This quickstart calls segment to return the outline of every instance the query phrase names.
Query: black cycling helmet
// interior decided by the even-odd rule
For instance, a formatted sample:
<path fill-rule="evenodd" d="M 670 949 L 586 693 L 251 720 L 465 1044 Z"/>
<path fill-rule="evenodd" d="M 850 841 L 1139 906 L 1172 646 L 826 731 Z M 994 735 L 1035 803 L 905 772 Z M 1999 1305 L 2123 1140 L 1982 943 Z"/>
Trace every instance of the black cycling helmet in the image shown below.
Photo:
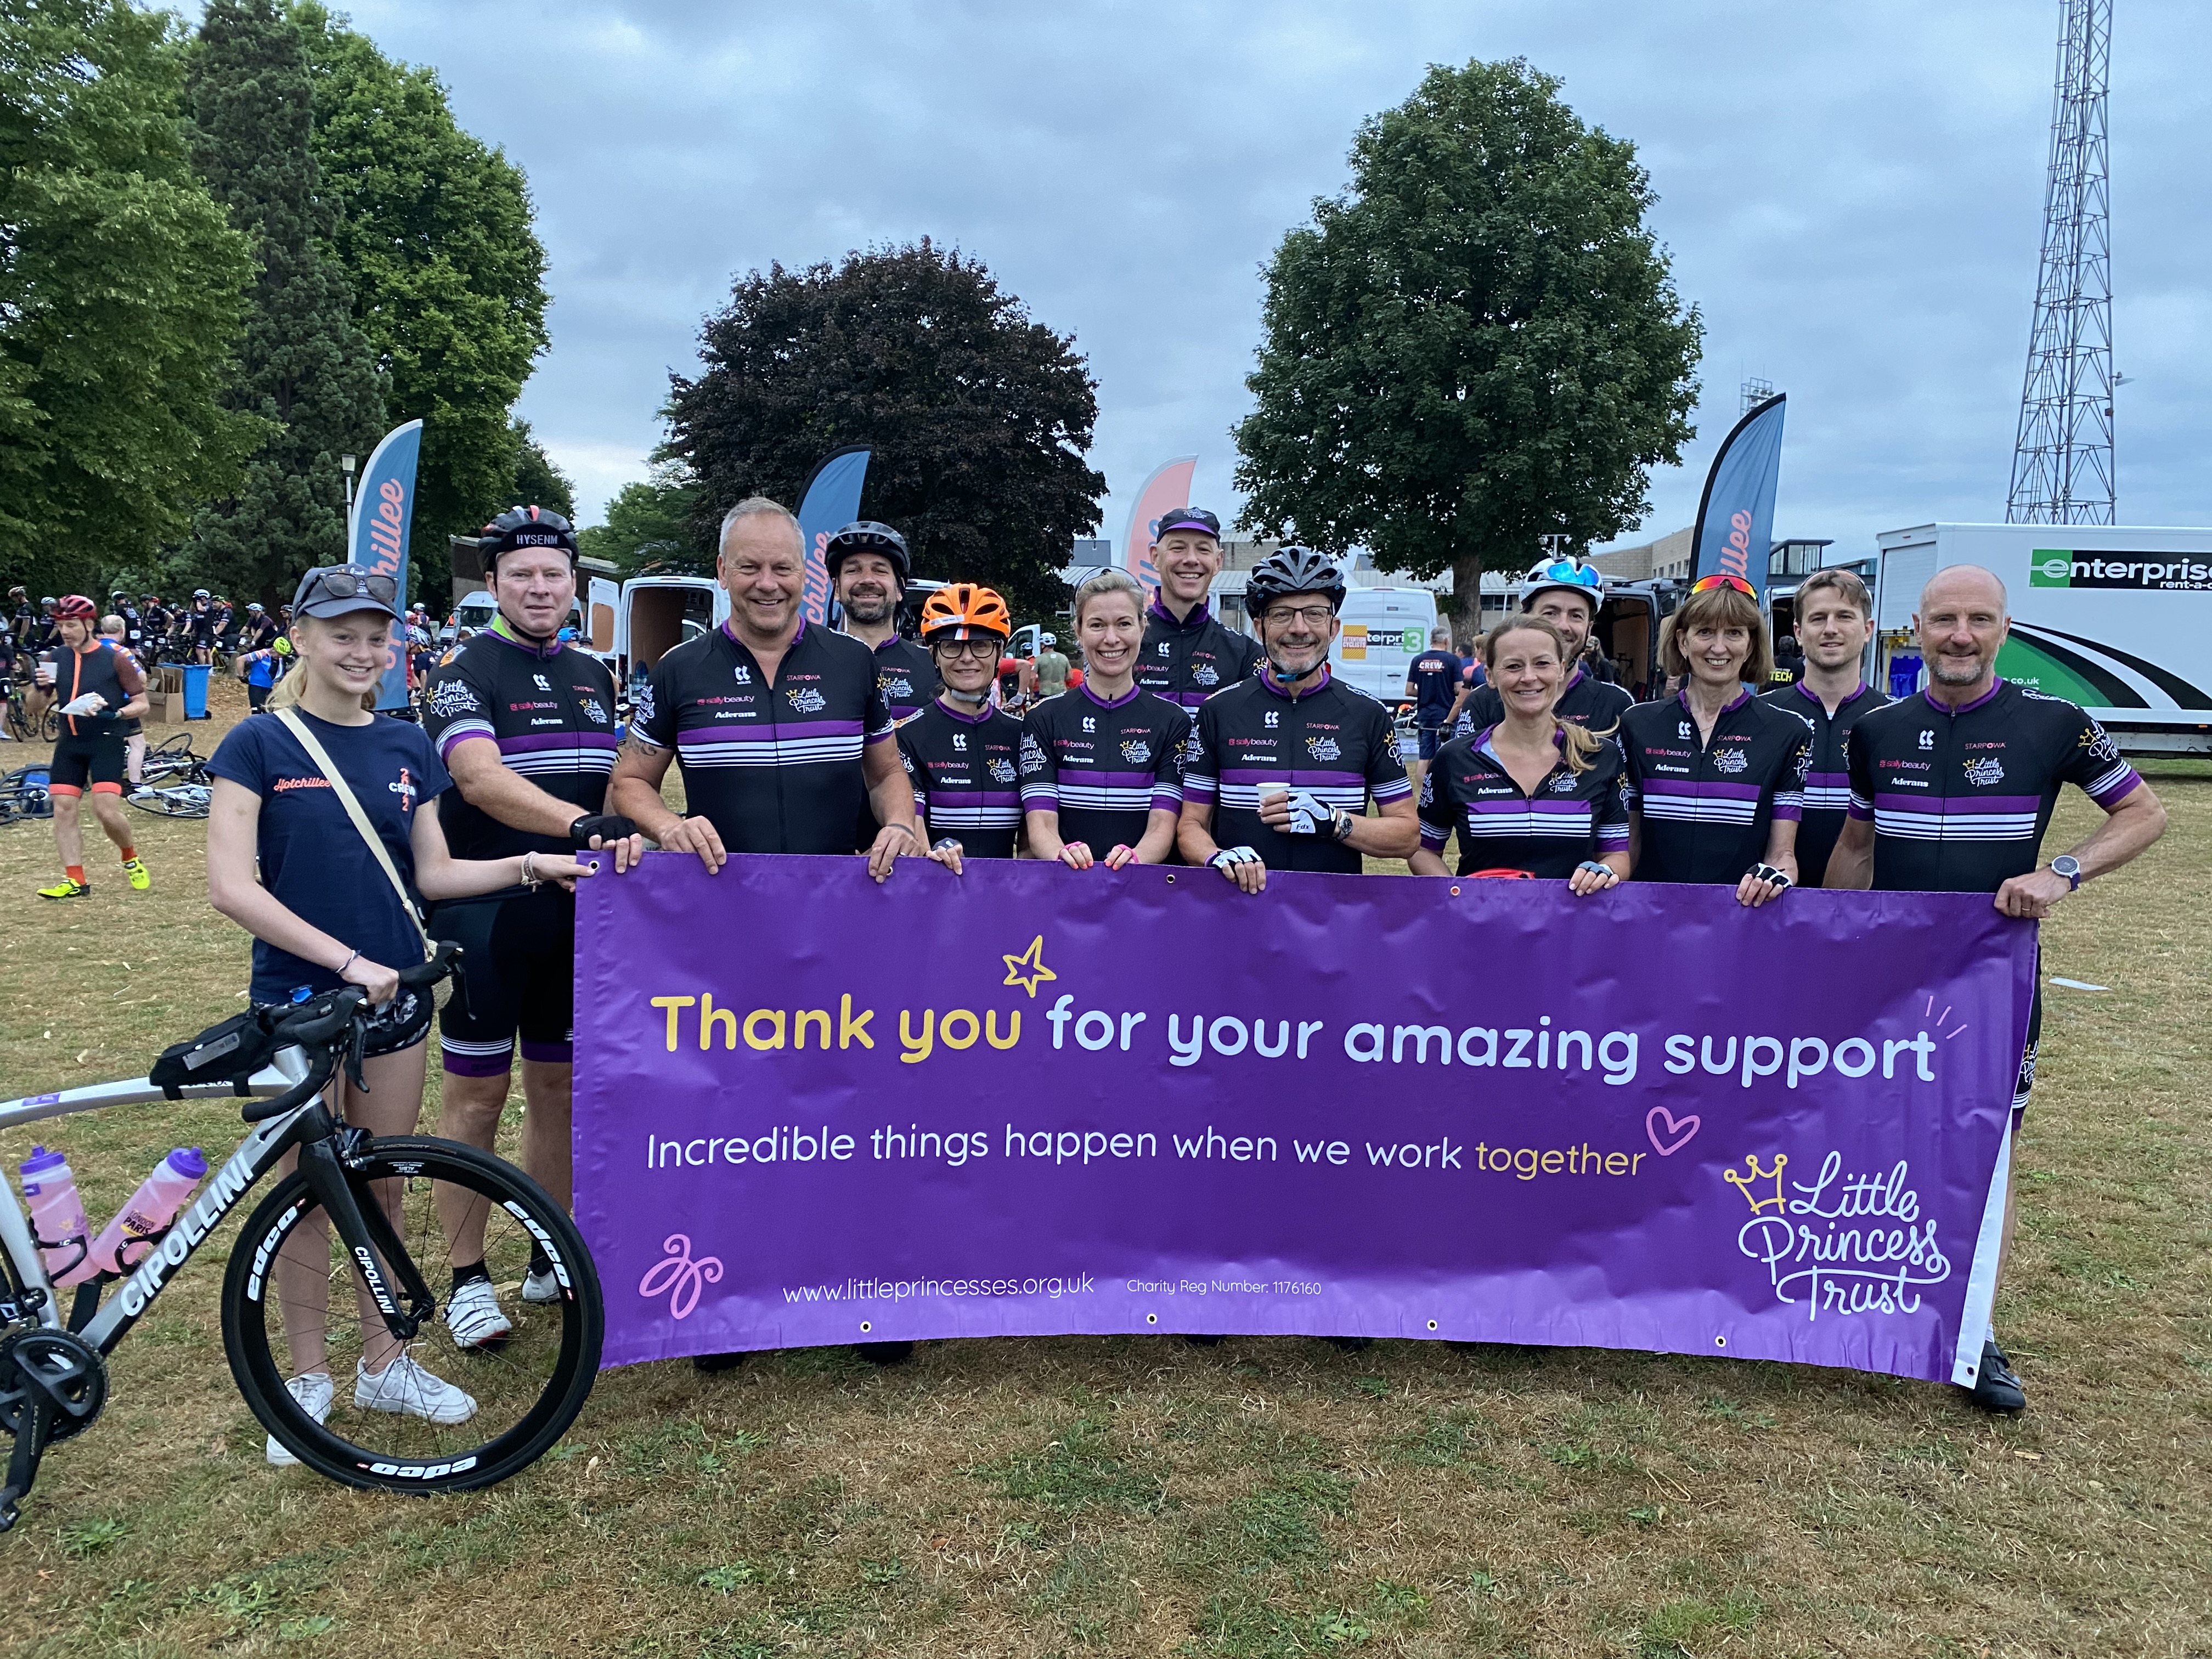
<path fill-rule="evenodd" d="M 1278 599 L 1304 593 L 1318 593 L 1328 599 L 1332 612 L 1340 611 L 1347 589 L 1338 562 L 1311 549 L 1286 544 L 1259 563 L 1246 580 L 1245 603 L 1247 612 L 1255 619 L 1263 617 L 1270 605 Z"/>
<path fill-rule="evenodd" d="M 829 538 L 824 549 L 825 565 L 831 581 L 835 582 L 844 556 L 862 551 L 881 554 L 891 562 L 902 589 L 911 580 L 911 562 L 906 541 L 898 531 L 877 521 L 855 521 L 842 527 Z"/>
<path fill-rule="evenodd" d="M 507 551 L 527 548 L 552 548 L 566 551 L 573 571 L 579 551 L 574 532 L 568 520 L 553 511 L 532 505 L 511 507 L 481 529 L 479 547 L 487 576 L 495 574 L 499 556 Z"/>

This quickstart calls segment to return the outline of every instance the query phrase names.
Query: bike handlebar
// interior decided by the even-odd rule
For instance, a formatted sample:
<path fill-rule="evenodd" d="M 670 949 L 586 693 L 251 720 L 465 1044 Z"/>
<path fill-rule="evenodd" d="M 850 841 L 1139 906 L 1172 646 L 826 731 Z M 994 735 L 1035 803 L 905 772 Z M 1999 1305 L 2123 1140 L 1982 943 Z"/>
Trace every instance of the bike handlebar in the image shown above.
<path fill-rule="evenodd" d="M 241 1109 L 246 1122 L 261 1122 L 293 1109 L 322 1091 L 337 1070 L 349 1042 L 357 1043 L 374 1014 L 362 988 L 349 985 L 280 1018 L 271 1031 L 280 1048 L 297 1048 L 316 1055 L 305 1079 L 276 1097 L 254 1102 Z M 429 959 L 398 972 L 399 985 L 410 988 L 426 987 L 451 974 L 462 952 L 459 945 L 440 940 Z"/>

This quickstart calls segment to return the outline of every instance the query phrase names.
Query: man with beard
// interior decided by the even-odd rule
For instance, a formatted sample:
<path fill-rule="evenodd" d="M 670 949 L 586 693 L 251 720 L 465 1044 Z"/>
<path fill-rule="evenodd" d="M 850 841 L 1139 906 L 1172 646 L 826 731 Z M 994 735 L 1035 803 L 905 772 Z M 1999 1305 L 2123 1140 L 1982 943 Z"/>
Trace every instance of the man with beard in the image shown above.
<path fill-rule="evenodd" d="M 834 595 L 842 611 L 842 631 L 866 644 L 874 654 L 878 690 L 896 725 L 913 720 L 939 692 L 940 678 L 927 651 L 899 635 L 898 617 L 904 590 L 912 576 L 910 556 L 903 536 L 888 526 L 872 521 L 854 521 L 838 531 L 825 544 L 824 558 Z M 855 840 L 861 848 L 871 846 L 880 826 L 868 802 L 863 799 Z"/>

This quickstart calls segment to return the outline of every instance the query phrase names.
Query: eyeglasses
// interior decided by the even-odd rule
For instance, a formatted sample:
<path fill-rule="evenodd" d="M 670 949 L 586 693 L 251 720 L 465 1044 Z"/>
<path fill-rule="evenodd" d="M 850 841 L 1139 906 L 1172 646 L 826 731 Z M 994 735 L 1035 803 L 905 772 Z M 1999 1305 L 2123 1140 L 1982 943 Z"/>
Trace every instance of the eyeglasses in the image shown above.
<path fill-rule="evenodd" d="M 1333 607 L 1322 605 L 1291 607 L 1279 605 L 1270 607 L 1264 614 L 1263 620 L 1283 623 L 1299 622 L 1312 629 L 1326 629 L 1334 612 Z"/>
<path fill-rule="evenodd" d="M 1003 642 L 989 636 L 966 639 L 938 640 L 933 642 L 933 647 L 953 657 L 971 656 L 989 660 L 997 659 Z"/>
<path fill-rule="evenodd" d="M 1731 574 L 1717 573 L 1698 579 L 1690 590 L 1693 594 L 1725 587 L 1731 588 L 1755 599 L 1758 596 L 1755 589 L 1747 580 Z"/>
<path fill-rule="evenodd" d="M 343 599 L 365 597 L 388 606 L 397 599 L 398 578 L 391 574 L 360 571 L 343 567 L 313 569 L 307 577 L 307 592 L 302 597 L 306 603 L 324 596 Z"/>

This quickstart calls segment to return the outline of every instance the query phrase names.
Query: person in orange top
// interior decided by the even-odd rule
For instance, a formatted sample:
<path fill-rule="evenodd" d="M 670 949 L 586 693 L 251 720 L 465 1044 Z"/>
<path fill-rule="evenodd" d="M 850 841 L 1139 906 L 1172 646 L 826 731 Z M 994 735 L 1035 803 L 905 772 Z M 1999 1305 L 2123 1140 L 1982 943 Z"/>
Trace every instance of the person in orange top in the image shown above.
<path fill-rule="evenodd" d="M 57 900 L 81 899 L 91 891 L 85 872 L 79 803 L 88 787 L 100 826 L 120 851 L 126 878 L 136 891 L 150 889 L 150 875 L 137 854 L 120 803 L 127 763 L 124 722 L 139 719 L 149 709 L 143 678 L 131 654 L 95 635 L 97 611 L 90 599 L 72 593 L 56 607 L 56 647 L 42 654 L 36 670 L 37 682 L 58 704 L 62 726 L 51 763 L 49 785 L 57 844 L 65 870 L 63 881 L 38 890 L 41 897 Z"/>

